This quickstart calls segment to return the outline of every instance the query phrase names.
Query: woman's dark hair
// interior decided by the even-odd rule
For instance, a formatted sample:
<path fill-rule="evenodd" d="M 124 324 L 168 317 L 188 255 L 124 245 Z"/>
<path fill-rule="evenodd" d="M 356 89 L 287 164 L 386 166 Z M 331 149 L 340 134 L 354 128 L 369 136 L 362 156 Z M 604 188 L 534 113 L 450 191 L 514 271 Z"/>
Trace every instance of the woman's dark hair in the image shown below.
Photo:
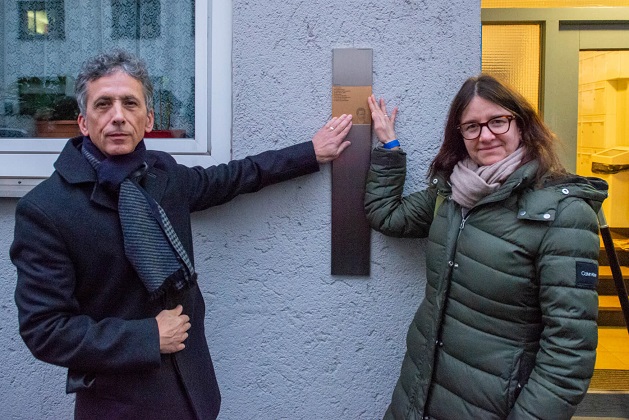
<path fill-rule="evenodd" d="M 75 93 L 81 114 L 86 117 L 87 101 L 87 83 L 112 74 L 118 71 L 121 71 L 136 79 L 142 84 L 144 97 L 146 103 L 147 111 L 150 112 L 153 108 L 153 86 L 149 76 L 148 70 L 144 61 L 130 53 L 120 49 L 116 49 L 110 52 L 102 53 L 84 62 L 77 78 L 75 86 Z"/>
<path fill-rule="evenodd" d="M 503 84 L 493 77 L 485 74 L 481 74 L 466 80 L 453 100 L 451 104 L 445 127 L 443 143 L 438 153 L 432 162 L 429 169 L 429 176 L 439 173 L 443 173 L 449 177 L 457 163 L 468 156 L 463 137 L 457 127 L 461 122 L 461 116 L 473 98 L 477 96 L 496 104 L 512 113 L 521 133 L 522 144 L 526 147 L 527 154 L 522 161 L 539 160 L 539 166 L 536 177 L 538 181 L 543 174 L 561 175 L 566 173 L 554 148 L 556 138 L 554 134 L 541 119 L 536 111 L 521 94 Z"/>

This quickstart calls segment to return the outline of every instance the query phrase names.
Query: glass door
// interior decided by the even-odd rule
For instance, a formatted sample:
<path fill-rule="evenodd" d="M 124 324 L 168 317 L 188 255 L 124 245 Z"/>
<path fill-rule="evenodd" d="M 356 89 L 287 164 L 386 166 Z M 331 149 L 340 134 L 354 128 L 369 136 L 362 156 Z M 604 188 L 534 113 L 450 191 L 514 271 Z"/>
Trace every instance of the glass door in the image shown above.
<path fill-rule="evenodd" d="M 576 120 L 574 116 L 566 116 L 576 129 L 576 151 L 575 172 L 584 176 L 595 176 L 606 180 L 609 186 L 609 195 L 602 208 L 612 233 L 614 245 L 626 284 L 629 277 L 629 53 L 629 25 L 611 24 L 607 28 L 582 23 L 564 28 L 566 36 L 572 39 L 568 55 L 572 57 L 570 64 L 579 70 L 565 72 L 571 76 L 564 79 L 562 90 L 576 92 L 577 111 Z M 629 363 L 625 357 L 629 351 L 629 341 L 611 271 L 605 258 L 599 258 L 599 342 L 596 365 L 599 379 L 611 375 L 606 372 L 620 372 L 629 370 Z M 574 105 L 567 102 L 574 101 L 574 96 L 566 101 L 566 109 L 574 109 Z M 560 74 L 561 68 L 554 71 Z M 623 391 L 628 388 L 619 386 Z M 556 102 L 561 105 L 561 99 Z"/>

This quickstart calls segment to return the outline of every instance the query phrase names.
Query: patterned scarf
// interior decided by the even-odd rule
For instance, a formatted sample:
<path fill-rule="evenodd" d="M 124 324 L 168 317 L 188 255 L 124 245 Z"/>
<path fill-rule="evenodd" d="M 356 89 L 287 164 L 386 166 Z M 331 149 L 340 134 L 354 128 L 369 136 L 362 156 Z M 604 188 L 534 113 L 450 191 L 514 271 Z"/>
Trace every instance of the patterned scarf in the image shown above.
<path fill-rule="evenodd" d="M 186 252 L 163 209 L 138 183 L 147 171 L 147 166 L 145 162 L 146 152 L 144 141 L 140 142 L 132 153 L 107 157 L 94 145 L 88 137 L 83 137 L 82 153 L 96 170 L 98 183 L 111 191 L 118 191 L 119 196 L 118 205 L 119 217 L 123 233 L 125 255 L 135 269 L 146 288 L 151 300 L 160 296 L 170 289 L 182 290 L 194 284 L 197 276 L 193 266 Z"/>
<path fill-rule="evenodd" d="M 468 157 L 457 163 L 453 170 L 450 180 L 452 187 L 452 199 L 463 207 L 465 213 L 483 198 L 499 188 L 506 179 L 520 166 L 526 151 L 524 147 L 520 147 L 510 155 L 500 161 L 488 166 L 478 166 L 472 159 Z"/>

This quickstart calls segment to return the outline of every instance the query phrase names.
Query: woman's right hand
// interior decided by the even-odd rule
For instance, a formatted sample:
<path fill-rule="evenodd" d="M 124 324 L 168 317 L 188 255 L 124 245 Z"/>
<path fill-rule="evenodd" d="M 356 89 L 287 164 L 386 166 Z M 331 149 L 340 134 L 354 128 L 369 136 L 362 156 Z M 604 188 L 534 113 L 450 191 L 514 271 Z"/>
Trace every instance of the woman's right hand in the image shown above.
<path fill-rule="evenodd" d="M 383 144 L 392 140 L 397 139 L 394 128 L 395 120 L 397 114 L 398 108 L 396 107 L 393 109 L 390 115 L 387 114 L 386 106 L 383 98 L 377 100 L 374 94 L 367 98 L 369 107 L 370 107 L 374 131 L 379 141 Z"/>

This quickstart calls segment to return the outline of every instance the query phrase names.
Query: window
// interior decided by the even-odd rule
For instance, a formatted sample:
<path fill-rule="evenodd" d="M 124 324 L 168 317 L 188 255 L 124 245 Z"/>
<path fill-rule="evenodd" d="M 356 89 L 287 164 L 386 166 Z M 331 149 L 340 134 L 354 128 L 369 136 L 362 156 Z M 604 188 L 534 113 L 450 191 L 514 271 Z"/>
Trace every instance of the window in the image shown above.
<path fill-rule="evenodd" d="M 491 75 L 517 89 L 531 104 L 535 109 L 539 111 L 539 103 L 541 72 L 541 26 L 535 22 L 530 24 L 482 24 L 482 71 Z"/>
<path fill-rule="evenodd" d="M 63 0 L 55 1 L 23 1 L 19 2 L 18 14 L 19 30 L 19 39 L 24 40 L 51 39 L 64 39 L 65 34 L 64 25 L 64 4 Z"/>
<path fill-rule="evenodd" d="M 231 107 L 231 1 L 222 1 L 112 0 L 105 2 L 92 0 L 74 3 L 71 9 L 62 1 L 18 1 L 0 3 L 0 196 L 19 196 L 52 173 L 54 162 L 67 141 L 78 128 L 71 121 L 75 120 L 74 83 L 80 65 L 85 59 L 110 48 L 121 47 L 139 55 L 147 62 L 155 89 L 155 134 L 146 140 L 148 148 L 167 151 L 183 164 L 208 166 L 230 160 Z M 45 11 L 48 19 L 48 35 L 26 38 L 22 36 L 23 23 L 8 18 L 24 11 Z M 50 23 L 53 15 L 66 24 L 64 38 L 52 38 Z M 34 22 L 32 28 L 45 28 Z M 55 13 L 49 13 L 54 4 Z"/>
<path fill-rule="evenodd" d="M 161 5 L 159 0 L 111 0 L 112 18 L 112 39 L 154 39 L 160 37 L 161 19 Z"/>

